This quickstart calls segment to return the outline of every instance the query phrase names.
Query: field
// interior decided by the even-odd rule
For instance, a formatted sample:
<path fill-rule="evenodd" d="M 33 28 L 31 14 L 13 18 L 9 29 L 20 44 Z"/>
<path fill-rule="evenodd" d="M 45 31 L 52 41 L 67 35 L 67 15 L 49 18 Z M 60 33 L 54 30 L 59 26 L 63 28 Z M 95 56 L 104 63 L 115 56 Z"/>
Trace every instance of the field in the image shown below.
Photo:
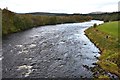
<path fill-rule="evenodd" d="M 107 22 L 103 24 L 96 26 L 94 26 L 90 28 L 85 31 L 87 36 L 88 36 L 93 43 L 101 50 L 101 56 L 99 57 L 99 61 L 97 63 L 101 68 L 108 72 L 115 74 L 120 77 L 120 54 L 119 50 L 120 48 L 118 36 L 118 24 L 119 22 L 117 21 L 113 21 L 115 22 Z"/>
<path fill-rule="evenodd" d="M 97 28 L 98 29 L 101 31 L 106 33 L 112 36 L 118 37 L 118 22 L 116 21 L 113 22 L 104 24 L 105 25 L 102 25 Z"/>

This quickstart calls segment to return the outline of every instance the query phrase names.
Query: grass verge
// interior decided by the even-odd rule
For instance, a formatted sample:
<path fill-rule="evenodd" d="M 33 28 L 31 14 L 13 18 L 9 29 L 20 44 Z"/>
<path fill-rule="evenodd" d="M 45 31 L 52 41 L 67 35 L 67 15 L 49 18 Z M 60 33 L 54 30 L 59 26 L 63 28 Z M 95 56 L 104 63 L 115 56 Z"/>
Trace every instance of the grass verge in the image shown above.
<path fill-rule="evenodd" d="M 99 57 L 99 61 L 97 63 L 101 68 L 108 72 L 115 74 L 119 77 L 120 77 L 120 53 L 119 51 L 120 47 L 118 37 L 118 23 L 120 23 L 120 21 L 115 21 L 113 22 L 107 22 L 103 24 L 96 26 L 90 28 L 85 31 L 85 32 L 88 37 L 101 51 L 101 56 Z"/>

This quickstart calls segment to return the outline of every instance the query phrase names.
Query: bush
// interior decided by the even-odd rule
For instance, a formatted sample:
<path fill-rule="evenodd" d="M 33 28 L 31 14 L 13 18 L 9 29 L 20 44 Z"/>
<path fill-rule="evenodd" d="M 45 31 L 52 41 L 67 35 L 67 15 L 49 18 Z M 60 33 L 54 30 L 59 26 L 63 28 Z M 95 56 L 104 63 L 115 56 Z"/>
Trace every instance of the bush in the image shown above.
<path fill-rule="evenodd" d="M 96 22 L 93 26 L 95 29 L 97 26 Z"/>

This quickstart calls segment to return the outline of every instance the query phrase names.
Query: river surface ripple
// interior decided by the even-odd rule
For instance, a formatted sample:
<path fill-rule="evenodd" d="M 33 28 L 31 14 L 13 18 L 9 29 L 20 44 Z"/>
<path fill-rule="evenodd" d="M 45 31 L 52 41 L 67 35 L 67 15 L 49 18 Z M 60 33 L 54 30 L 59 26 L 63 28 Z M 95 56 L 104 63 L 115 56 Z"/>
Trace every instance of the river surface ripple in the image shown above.
<path fill-rule="evenodd" d="M 44 26 L 39 27 L 30 29 L 25 31 L 12 34 L 4 38 L 3 39 L 3 49 L 2 64 L 3 68 L 2 75 L 3 73 L 3 78 L 22 78 L 26 77 L 35 78 L 73 78 L 77 77 L 78 78 L 83 77 L 91 78 L 93 77 L 93 73 L 89 70 L 84 67 L 84 65 L 86 65 L 90 67 L 94 67 L 93 63 L 97 62 L 97 58 L 100 54 L 98 53 L 100 52 L 98 48 L 86 37 L 84 31 L 95 23 L 98 24 L 100 24 L 104 22 L 102 21 L 92 20 L 92 21 L 80 23 L 76 23 L 64 24 Z"/>

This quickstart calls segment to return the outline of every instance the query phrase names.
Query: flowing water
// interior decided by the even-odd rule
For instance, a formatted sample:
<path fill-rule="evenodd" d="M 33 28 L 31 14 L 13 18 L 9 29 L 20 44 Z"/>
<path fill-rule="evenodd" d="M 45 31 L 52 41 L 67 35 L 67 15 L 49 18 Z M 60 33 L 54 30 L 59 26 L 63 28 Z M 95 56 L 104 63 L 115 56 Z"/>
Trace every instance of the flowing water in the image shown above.
<path fill-rule="evenodd" d="M 82 77 L 91 78 L 93 77 L 93 73 L 89 70 L 84 67 L 84 65 L 86 65 L 90 67 L 94 67 L 93 63 L 97 62 L 97 58 L 95 57 L 99 57 L 99 49 L 86 37 L 84 32 L 87 28 L 91 27 L 94 23 L 99 24 L 103 23 L 103 21 L 92 20 L 92 21 L 80 23 L 61 24 L 57 25 L 42 26 L 40 27 L 30 29 L 25 31 L 12 34 L 3 38 L 3 48 L 2 63 L 3 69 L 2 74 L 3 78 L 22 78 L 26 77 L 35 78 L 73 78 L 77 77 L 78 78 Z"/>

